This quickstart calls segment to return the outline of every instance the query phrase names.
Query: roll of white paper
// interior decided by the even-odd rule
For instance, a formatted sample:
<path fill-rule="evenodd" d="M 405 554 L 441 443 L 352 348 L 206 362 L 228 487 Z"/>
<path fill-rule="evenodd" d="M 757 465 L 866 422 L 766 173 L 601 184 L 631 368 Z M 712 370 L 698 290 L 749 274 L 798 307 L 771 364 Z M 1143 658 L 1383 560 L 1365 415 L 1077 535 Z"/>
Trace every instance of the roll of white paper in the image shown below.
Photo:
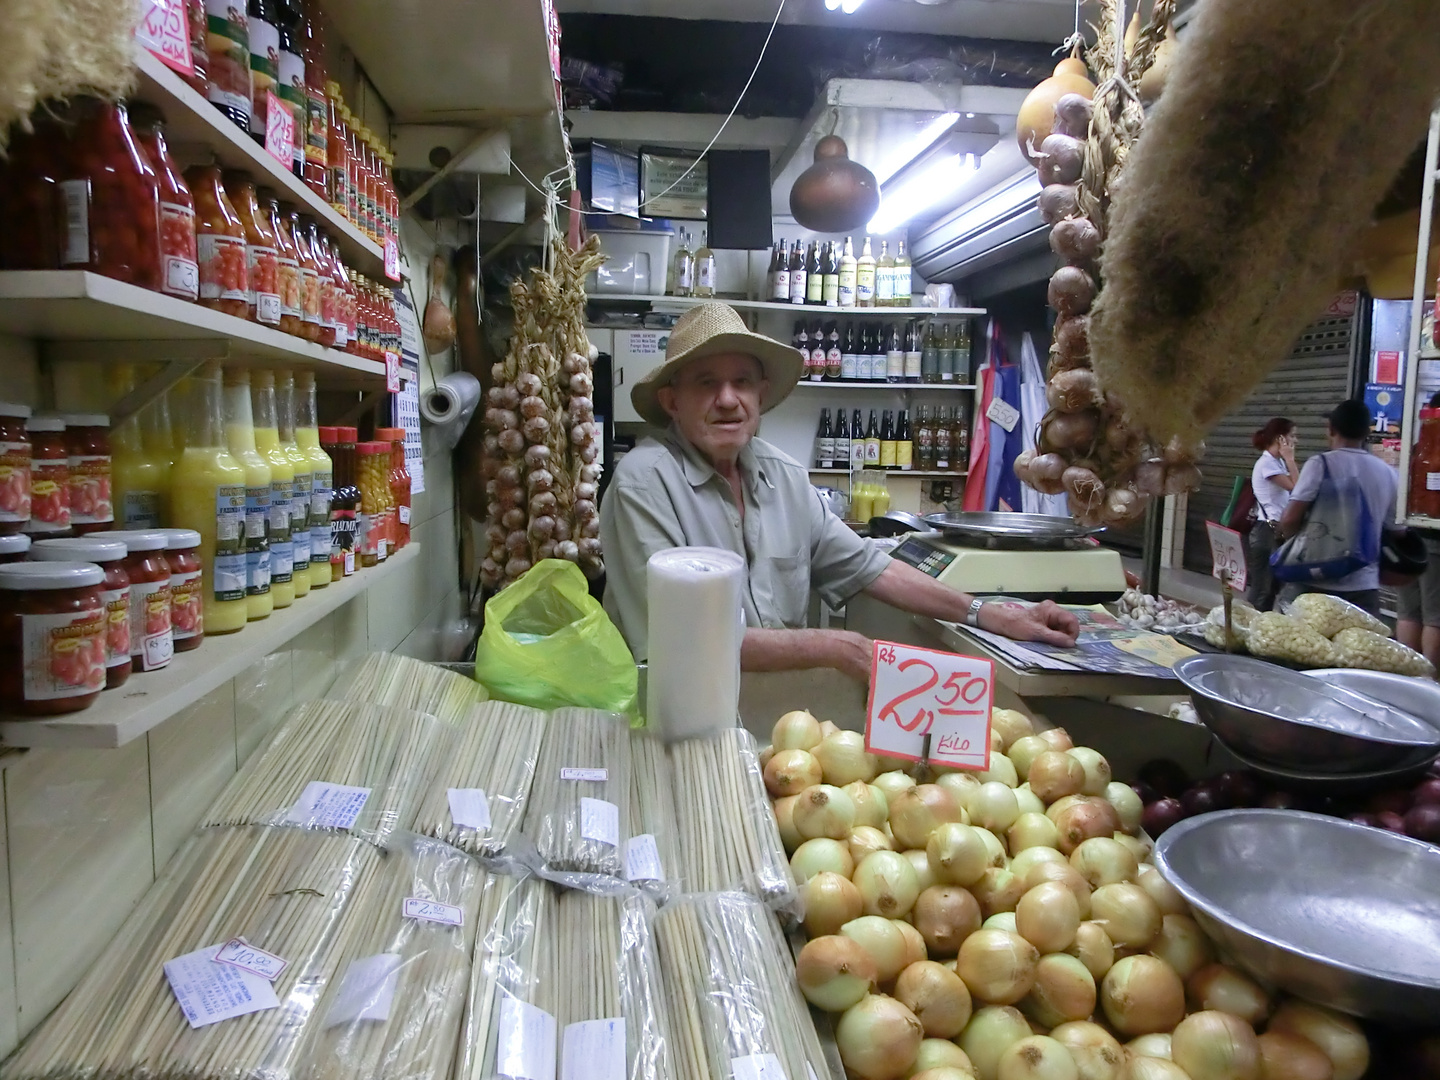
<path fill-rule="evenodd" d="M 441 431 L 451 447 L 456 445 L 479 404 L 482 384 L 472 375 L 463 371 L 458 371 L 441 378 L 433 388 L 422 394 L 419 402 L 421 415 L 427 422 Z"/>
<path fill-rule="evenodd" d="M 731 551 L 703 546 L 663 550 L 652 555 L 647 564 L 648 620 L 649 645 L 646 717 L 667 742 L 713 734 L 737 724 L 740 683 L 740 648 L 745 629 L 741 595 L 748 574 L 744 558 Z"/>

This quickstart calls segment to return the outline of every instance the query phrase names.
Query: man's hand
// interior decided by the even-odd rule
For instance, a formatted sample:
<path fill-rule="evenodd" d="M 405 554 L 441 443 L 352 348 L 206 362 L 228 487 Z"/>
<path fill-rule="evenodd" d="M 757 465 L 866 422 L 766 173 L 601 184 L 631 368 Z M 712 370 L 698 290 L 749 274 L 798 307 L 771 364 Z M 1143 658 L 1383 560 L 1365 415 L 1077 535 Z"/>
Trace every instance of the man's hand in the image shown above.
<path fill-rule="evenodd" d="M 1061 647 L 1074 647 L 1079 629 L 1079 621 L 1073 613 L 1065 610 L 1048 599 L 1029 607 L 1000 603 L 986 603 L 979 609 L 980 628 L 1020 641 L 1037 641 Z"/>
<path fill-rule="evenodd" d="M 858 633 L 847 631 L 822 631 L 830 639 L 828 643 L 831 653 L 831 666 L 868 687 L 871 674 L 874 652 L 874 644 L 872 640 Z"/>

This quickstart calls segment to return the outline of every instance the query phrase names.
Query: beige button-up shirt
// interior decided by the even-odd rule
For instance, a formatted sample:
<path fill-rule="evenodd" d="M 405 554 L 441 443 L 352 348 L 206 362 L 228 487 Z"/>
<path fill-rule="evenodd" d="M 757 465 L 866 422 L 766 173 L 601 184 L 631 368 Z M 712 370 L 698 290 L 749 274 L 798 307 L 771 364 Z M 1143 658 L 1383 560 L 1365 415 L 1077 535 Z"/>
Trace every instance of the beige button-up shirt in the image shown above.
<path fill-rule="evenodd" d="M 647 561 L 654 552 L 679 546 L 708 546 L 732 551 L 744 557 L 750 574 L 742 596 L 747 626 L 761 628 L 802 628 L 805 624 L 812 587 L 832 606 L 840 605 L 876 581 L 890 559 L 884 552 L 858 536 L 824 506 L 804 467 L 762 439 L 754 438 L 738 458 L 745 489 L 744 521 L 728 483 L 674 427 L 657 438 L 647 438 L 623 458 L 602 502 L 600 518 L 607 573 L 604 605 L 639 661 L 647 658 Z"/>

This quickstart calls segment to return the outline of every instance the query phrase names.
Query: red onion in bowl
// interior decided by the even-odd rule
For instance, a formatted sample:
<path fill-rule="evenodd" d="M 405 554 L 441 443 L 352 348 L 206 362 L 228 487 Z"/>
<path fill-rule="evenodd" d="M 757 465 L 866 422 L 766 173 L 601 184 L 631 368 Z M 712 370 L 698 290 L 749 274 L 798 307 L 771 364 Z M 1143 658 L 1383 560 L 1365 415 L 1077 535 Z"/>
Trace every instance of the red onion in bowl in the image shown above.
<path fill-rule="evenodd" d="M 1405 816 L 1402 823 L 1404 832 L 1413 837 L 1433 843 L 1440 844 L 1440 806 L 1432 804 L 1421 804 L 1413 807 Z"/>
<path fill-rule="evenodd" d="M 1176 824 L 1187 816 L 1185 809 L 1179 800 L 1172 798 L 1162 798 L 1147 806 L 1142 817 L 1142 827 L 1153 838 L 1157 838 L 1170 827 Z"/>
<path fill-rule="evenodd" d="M 1412 791 L 1413 805 L 1440 805 L 1440 777 L 1429 777 L 1416 786 Z"/>

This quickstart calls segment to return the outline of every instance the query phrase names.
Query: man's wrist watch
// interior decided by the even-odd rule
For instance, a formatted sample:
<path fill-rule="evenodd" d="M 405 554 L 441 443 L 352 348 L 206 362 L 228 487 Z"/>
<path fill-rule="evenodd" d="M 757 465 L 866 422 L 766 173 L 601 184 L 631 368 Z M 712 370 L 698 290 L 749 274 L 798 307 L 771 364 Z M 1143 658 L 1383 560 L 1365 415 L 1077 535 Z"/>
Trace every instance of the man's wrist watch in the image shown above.
<path fill-rule="evenodd" d="M 973 599 L 966 613 L 964 621 L 967 626 L 979 628 L 979 615 L 980 611 L 983 606 L 983 601 L 978 597 Z"/>

